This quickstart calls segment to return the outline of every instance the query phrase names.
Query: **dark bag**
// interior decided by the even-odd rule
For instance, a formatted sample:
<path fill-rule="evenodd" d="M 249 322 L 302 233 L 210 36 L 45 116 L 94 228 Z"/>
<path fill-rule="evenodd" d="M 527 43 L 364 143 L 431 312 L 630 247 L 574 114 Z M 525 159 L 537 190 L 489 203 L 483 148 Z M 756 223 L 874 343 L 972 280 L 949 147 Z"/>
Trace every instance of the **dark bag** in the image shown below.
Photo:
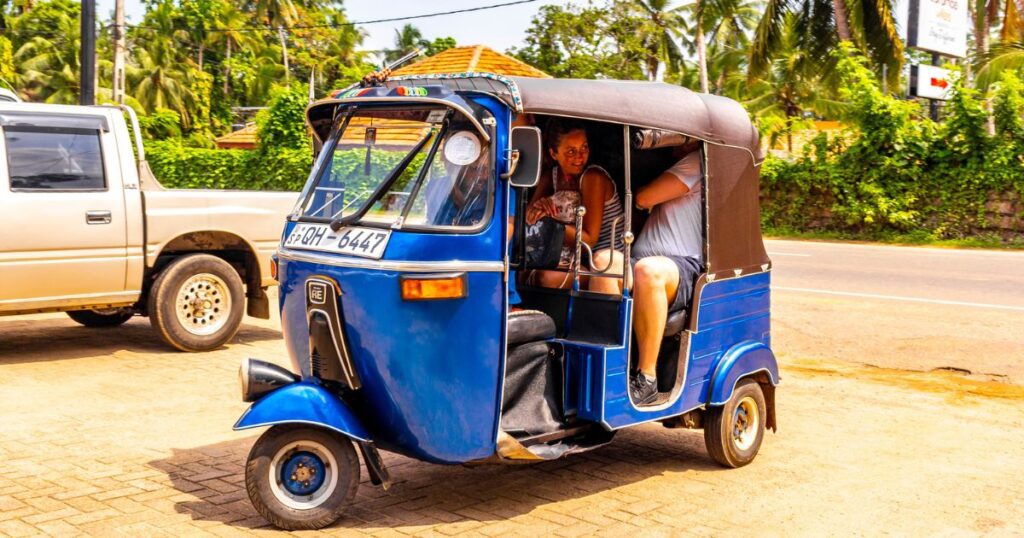
<path fill-rule="evenodd" d="M 532 225 L 527 226 L 525 235 L 526 249 L 526 267 L 541 268 L 546 267 L 553 268 L 558 266 L 565 235 L 565 225 L 549 217 L 544 217 Z"/>

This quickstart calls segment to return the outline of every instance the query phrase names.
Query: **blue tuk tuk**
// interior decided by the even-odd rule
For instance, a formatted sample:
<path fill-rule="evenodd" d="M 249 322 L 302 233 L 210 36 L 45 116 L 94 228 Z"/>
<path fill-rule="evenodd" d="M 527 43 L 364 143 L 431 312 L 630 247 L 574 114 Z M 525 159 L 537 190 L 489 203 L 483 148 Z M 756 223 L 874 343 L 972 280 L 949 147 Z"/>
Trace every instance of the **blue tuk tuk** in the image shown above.
<path fill-rule="evenodd" d="M 760 235 L 758 179 L 761 156 L 757 134 L 739 103 L 661 83 L 521 78 L 471 73 L 397 78 L 338 92 L 307 107 L 307 119 L 320 149 L 308 181 L 286 224 L 276 261 L 282 326 L 292 370 L 249 358 L 240 369 L 243 399 L 251 404 L 234 429 L 270 427 L 254 444 L 246 466 L 246 486 L 257 510 L 282 529 L 315 529 L 334 523 L 354 497 L 361 473 L 357 447 L 373 484 L 387 488 L 391 481 L 378 449 L 438 464 L 543 461 L 602 446 L 621 428 L 657 421 L 670 428 L 703 429 L 709 456 L 726 467 L 739 467 L 755 459 L 766 428 L 776 429 L 774 390 L 780 375 L 770 344 L 770 263 Z M 550 117 L 587 121 L 594 153 L 614 179 L 624 202 L 624 219 L 617 233 L 626 261 L 642 216 L 632 208 L 633 192 L 671 164 L 665 140 L 696 140 L 702 163 L 703 267 L 689 307 L 668 317 L 658 361 L 658 400 L 651 406 L 635 406 L 627 390 L 634 342 L 630 270 L 612 275 L 583 255 L 578 233 L 568 289 L 538 288 L 516 279 L 529 265 L 523 249 L 525 199 L 538 180 L 544 154 L 538 124 Z M 588 276 L 622 276 L 621 295 L 590 293 L 577 283 Z M 510 305 L 510 294 L 520 299 L 517 309 Z"/>

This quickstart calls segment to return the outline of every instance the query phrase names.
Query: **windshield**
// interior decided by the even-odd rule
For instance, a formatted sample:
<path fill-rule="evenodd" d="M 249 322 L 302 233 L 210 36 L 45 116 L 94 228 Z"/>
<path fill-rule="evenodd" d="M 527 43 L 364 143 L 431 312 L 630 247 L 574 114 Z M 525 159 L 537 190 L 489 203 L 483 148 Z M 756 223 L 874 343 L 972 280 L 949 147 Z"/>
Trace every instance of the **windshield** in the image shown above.
<path fill-rule="evenodd" d="M 341 130 L 324 150 L 328 152 L 302 206 L 302 216 L 315 219 L 340 220 L 346 224 L 394 226 L 471 228 L 481 224 L 486 213 L 493 176 L 489 147 L 470 123 L 459 119 L 458 114 L 444 107 L 360 108 L 341 120 Z"/>

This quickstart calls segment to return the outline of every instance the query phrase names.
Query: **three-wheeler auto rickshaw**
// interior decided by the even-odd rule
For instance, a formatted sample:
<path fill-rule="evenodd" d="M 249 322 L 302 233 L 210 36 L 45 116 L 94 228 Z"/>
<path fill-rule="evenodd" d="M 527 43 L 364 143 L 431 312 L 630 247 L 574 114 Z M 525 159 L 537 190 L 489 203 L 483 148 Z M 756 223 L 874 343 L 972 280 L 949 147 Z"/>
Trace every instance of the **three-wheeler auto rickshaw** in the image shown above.
<path fill-rule="evenodd" d="M 726 467 L 739 467 L 755 459 L 766 428 L 775 429 L 774 390 L 780 379 L 770 343 L 770 263 L 760 235 L 758 184 L 761 155 L 757 134 L 739 103 L 661 83 L 536 79 L 469 73 L 397 78 L 338 92 L 307 107 L 307 120 L 320 148 L 308 181 L 286 225 L 276 258 L 282 328 L 293 371 L 250 358 L 240 370 L 244 401 L 253 402 L 234 429 L 270 427 L 254 444 L 246 466 L 246 485 L 253 504 L 270 522 L 284 529 L 322 528 L 336 520 L 356 493 L 361 471 L 357 447 L 373 484 L 387 488 L 391 481 L 378 449 L 429 462 L 449 464 L 541 462 L 601 446 L 623 428 L 656 421 L 669 428 L 702 428 L 710 457 Z M 704 269 L 695 282 L 692 304 L 668 317 L 658 360 L 658 399 L 653 405 L 635 406 L 628 389 L 634 347 L 631 273 L 597 266 L 577 233 L 567 290 L 528 286 L 520 276 L 530 265 L 523 246 L 525 202 L 544 165 L 540 125 L 553 117 L 587 122 L 592 159 L 608 170 L 624 203 L 624 219 L 616 231 L 626 261 L 644 215 L 632 208 L 633 193 L 674 163 L 672 140 L 686 140 L 701 153 Z M 623 276 L 621 295 L 588 292 L 580 280 L 597 276 Z M 510 292 L 520 297 L 518 308 L 510 304 Z"/>

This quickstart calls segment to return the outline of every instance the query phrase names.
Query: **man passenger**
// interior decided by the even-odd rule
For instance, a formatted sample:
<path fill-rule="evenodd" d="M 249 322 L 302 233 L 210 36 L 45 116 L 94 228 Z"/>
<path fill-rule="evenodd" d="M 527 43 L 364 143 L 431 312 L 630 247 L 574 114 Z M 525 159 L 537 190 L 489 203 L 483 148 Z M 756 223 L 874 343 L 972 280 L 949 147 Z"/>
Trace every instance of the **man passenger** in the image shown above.
<path fill-rule="evenodd" d="M 638 371 L 631 373 L 629 388 L 631 398 L 636 406 L 649 405 L 658 399 L 656 365 L 668 315 L 687 307 L 692 298 L 695 281 L 702 270 L 703 260 L 701 184 L 702 176 L 699 144 L 691 143 L 677 149 L 686 155 L 636 194 L 636 206 L 651 213 L 632 249 L 634 312 L 634 324 L 638 346 Z M 591 278 L 590 290 L 621 295 L 621 278 Z M 608 263 L 609 255 L 615 260 L 609 271 L 622 272 L 622 254 L 603 249 L 596 257 L 596 265 L 601 267 Z"/>

